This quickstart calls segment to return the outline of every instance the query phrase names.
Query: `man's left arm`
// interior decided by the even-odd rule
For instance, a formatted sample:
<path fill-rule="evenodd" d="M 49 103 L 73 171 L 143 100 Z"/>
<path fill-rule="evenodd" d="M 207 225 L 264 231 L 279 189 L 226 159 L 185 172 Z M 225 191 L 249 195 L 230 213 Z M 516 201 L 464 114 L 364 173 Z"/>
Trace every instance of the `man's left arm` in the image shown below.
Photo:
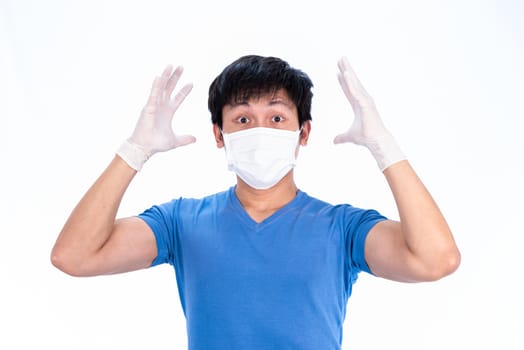
<path fill-rule="evenodd" d="M 403 160 L 390 166 L 383 171 L 395 199 L 399 214 L 400 222 L 389 220 L 380 222 L 372 228 L 367 237 L 365 247 L 365 257 L 371 271 L 377 276 L 403 282 L 416 282 L 437 280 L 453 272 L 458 268 L 460 261 L 460 254 L 448 225 L 444 217 L 430 194 L 407 160 Z"/>
<path fill-rule="evenodd" d="M 437 280 L 455 271 L 460 263 L 460 254 L 448 225 L 444 217 L 430 194 L 409 163 L 392 136 L 384 126 L 372 99 L 360 82 L 346 58 L 339 60 L 339 82 L 353 109 L 355 118 L 350 128 L 335 138 L 334 143 L 351 142 L 368 148 L 376 160 L 379 168 L 384 174 L 393 194 L 401 221 L 385 220 L 375 225 L 368 234 L 365 245 L 365 258 L 371 271 L 374 275 L 389 279 L 406 282 L 416 282 Z"/>

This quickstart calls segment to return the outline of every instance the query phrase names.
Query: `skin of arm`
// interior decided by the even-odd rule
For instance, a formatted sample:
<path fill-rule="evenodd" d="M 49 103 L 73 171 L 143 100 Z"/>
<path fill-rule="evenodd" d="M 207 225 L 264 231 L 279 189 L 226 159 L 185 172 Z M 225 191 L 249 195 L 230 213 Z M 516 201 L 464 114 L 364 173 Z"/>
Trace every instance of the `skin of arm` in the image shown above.
<path fill-rule="evenodd" d="M 136 170 L 131 169 L 120 157 L 116 156 L 106 169 L 86 193 L 72 212 L 59 235 L 51 253 L 51 261 L 53 265 L 65 273 L 75 276 L 89 276 L 127 272 L 148 267 L 157 255 L 156 241 L 150 228 L 143 220 L 133 217 L 115 220 L 117 211 L 126 189 L 136 174 Z"/>
<path fill-rule="evenodd" d="M 173 96 L 173 92 L 183 71 L 181 65 L 173 71 L 172 65 L 167 65 L 162 74 L 154 79 L 149 98 L 143 110 L 132 135 L 126 142 L 133 150 L 130 154 L 128 148 L 119 151 L 105 170 L 82 198 L 69 217 L 58 237 L 51 254 L 51 263 L 62 271 L 75 276 L 88 276 L 121 273 L 149 267 L 157 254 L 156 240 L 150 227 L 142 220 L 136 217 L 132 217 L 116 220 L 116 215 L 125 191 L 140 168 L 154 153 L 169 150 L 195 142 L 195 138 L 190 135 L 176 135 L 171 128 L 174 113 L 192 89 L 192 84 L 186 84 Z"/>
<path fill-rule="evenodd" d="M 385 169 L 384 174 L 393 194 L 399 213 L 400 221 L 387 220 L 379 223 L 372 228 L 366 240 L 365 249 L 366 260 L 372 272 L 377 276 L 403 282 L 416 282 L 435 281 L 454 272 L 460 264 L 460 254 L 448 225 L 437 205 L 428 191 L 416 174 L 408 161 L 403 160 Z"/>
<path fill-rule="evenodd" d="M 368 234 L 365 245 L 365 257 L 371 271 L 376 275 L 388 279 L 405 282 L 417 282 L 437 280 L 455 271 L 460 263 L 460 254 L 446 221 L 434 200 L 398 147 L 383 123 L 372 98 L 363 86 L 353 70 L 346 57 L 338 61 L 339 72 L 338 77 L 343 91 L 351 105 L 355 116 L 353 123 L 349 129 L 335 138 L 334 143 L 350 142 L 367 147 L 374 156 L 388 183 L 396 203 L 400 221 L 386 220 L 375 225 Z"/>

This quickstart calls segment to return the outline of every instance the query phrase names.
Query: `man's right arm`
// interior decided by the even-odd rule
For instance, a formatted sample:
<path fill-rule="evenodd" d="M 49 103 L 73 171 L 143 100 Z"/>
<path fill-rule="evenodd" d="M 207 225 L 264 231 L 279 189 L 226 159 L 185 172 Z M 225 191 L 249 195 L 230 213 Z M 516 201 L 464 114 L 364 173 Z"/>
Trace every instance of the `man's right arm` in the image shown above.
<path fill-rule="evenodd" d="M 178 135 L 173 132 L 171 124 L 175 112 L 192 88 L 192 84 L 187 84 L 181 88 L 179 92 L 172 96 L 173 91 L 183 71 L 181 66 L 174 71 L 170 65 L 154 81 L 148 101 L 143 109 L 132 136 L 124 142 L 109 165 L 87 192 L 74 209 L 59 235 L 51 254 L 51 262 L 59 269 L 73 276 L 89 276 L 127 272 L 148 267 L 157 256 L 156 240 L 150 227 L 142 220 L 136 217 L 131 217 L 117 220 L 116 215 L 125 191 L 136 174 L 153 154 L 169 150 L 195 142 L 195 138 L 190 135 Z"/>
<path fill-rule="evenodd" d="M 150 228 L 143 220 L 133 217 L 115 220 L 120 203 L 125 191 L 137 172 L 132 168 L 117 155 L 107 168 L 87 192 L 74 209 L 59 235 L 51 254 L 51 260 L 54 266 L 66 273 L 76 276 L 91 276 L 126 272 L 148 267 L 157 255 L 156 241 Z"/>

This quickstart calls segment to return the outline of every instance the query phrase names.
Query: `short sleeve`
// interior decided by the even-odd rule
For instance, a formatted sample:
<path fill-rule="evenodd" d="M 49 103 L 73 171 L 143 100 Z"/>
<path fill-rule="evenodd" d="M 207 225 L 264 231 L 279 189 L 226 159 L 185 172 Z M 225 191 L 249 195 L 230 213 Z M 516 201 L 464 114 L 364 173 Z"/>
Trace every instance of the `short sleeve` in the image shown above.
<path fill-rule="evenodd" d="M 153 231 L 155 237 L 157 248 L 157 256 L 152 263 L 150 267 L 165 263 L 174 264 L 173 260 L 175 247 L 175 232 L 174 208 L 176 201 L 172 201 L 161 205 L 157 205 L 150 208 L 137 216 L 145 221 Z"/>
<path fill-rule="evenodd" d="M 367 209 L 368 210 L 349 207 L 347 215 L 349 225 L 347 226 L 346 239 L 348 254 L 350 258 L 350 266 L 355 275 L 352 280 L 356 279 L 356 273 L 363 271 L 372 274 L 365 259 L 365 243 L 367 236 L 372 228 L 379 222 L 388 219 L 375 210 Z"/>

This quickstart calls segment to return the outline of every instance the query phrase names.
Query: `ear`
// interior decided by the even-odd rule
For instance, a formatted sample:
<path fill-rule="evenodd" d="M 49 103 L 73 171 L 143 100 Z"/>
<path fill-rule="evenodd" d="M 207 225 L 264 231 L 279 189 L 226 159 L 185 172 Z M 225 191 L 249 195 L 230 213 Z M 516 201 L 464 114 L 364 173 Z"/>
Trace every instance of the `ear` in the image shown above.
<path fill-rule="evenodd" d="M 310 121 L 306 121 L 302 126 L 302 129 L 300 135 L 299 144 L 302 146 L 306 146 L 308 141 L 309 136 L 311 131 L 311 123 Z"/>
<path fill-rule="evenodd" d="M 222 133 L 218 125 L 217 124 L 213 124 L 213 132 L 214 134 L 217 147 L 217 148 L 221 148 L 225 146 L 224 145 Z"/>

